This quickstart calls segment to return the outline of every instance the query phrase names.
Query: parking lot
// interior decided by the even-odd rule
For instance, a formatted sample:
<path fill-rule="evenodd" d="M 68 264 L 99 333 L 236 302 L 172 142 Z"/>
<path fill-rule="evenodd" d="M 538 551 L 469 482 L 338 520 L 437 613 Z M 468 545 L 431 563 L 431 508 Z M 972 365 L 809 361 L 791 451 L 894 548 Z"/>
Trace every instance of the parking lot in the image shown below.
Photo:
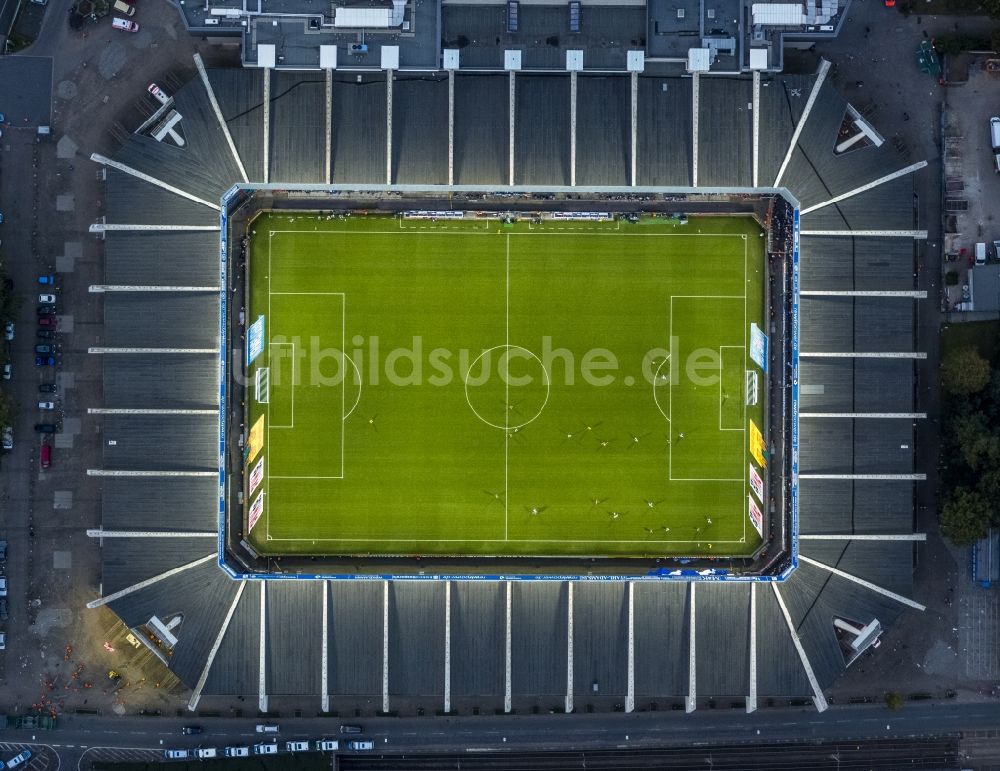
<path fill-rule="evenodd" d="M 968 273 L 973 263 L 977 243 L 985 243 L 989 268 L 974 270 L 980 286 L 1000 272 L 1000 262 L 992 243 L 1000 239 L 1000 223 L 996 203 L 1000 198 L 1000 174 L 996 173 L 990 134 L 990 117 L 1000 115 L 1000 76 L 985 71 L 980 60 L 970 67 L 968 82 L 951 87 L 947 92 L 945 146 L 946 186 L 945 205 L 948 231 L 945 236 L 946 254 L 954 256 L 945 265 L 945 270 L 958 272 L 958 282 L 946 287 L 946 310 L 954 310 L 963 300 L 963 287 L 970 285 Z M 976 292 L 974 280 L 972 286 L 977 302 L 976 311 L 997 311 L 1000 307 L 1000 298 L 993 297 L 992 307 L 986 306 L 981 292 Z"/>

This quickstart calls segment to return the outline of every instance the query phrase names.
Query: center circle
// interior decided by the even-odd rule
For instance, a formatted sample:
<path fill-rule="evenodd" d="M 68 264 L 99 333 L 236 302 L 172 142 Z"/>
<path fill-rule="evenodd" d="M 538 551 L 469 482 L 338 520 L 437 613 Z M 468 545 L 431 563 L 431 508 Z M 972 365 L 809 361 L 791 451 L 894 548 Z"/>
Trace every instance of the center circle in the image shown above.
<path fill-rule="evenodd" d="M 550 378 L 540 358 L 528 349 L 515 345 L 498 345 L 483 351 L 471 364 L 464 378 L 465 396 L 471 410 L 483 422 L 492 427 L 507 431 L 517 430 L 531 423 L 540 416 L 550 396 L 551 386 Z"/>

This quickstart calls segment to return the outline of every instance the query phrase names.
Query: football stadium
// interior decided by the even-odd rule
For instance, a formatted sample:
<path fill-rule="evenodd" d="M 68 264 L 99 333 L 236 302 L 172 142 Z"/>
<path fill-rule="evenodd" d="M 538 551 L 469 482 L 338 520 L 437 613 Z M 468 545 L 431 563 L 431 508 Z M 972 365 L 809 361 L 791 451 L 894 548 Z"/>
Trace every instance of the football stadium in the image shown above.
<path fill-rule="evenodd" d="M 914 361 L 924 357 L 915 336 L 914 256 L 922 239 L 912 180 L 927 164 L 884 138 L 830 83 L 828 62 L 812 74 L 682 75 L 651 67 L 618 74 L 531 72 L 292 71 L 269 65 L 213 70 L 197 60 L 195 78 L 178 84 L 112 155 L 91 155 L 105 188 L 104 214 L 90 229 L 104 247 L 103 336 L 104 404 L 92 408 L 106 441 L 102 465 L 87 472 L 100 481 L 102 585 L 90 608 L 106 607 L 190 689 L 189 710 L 209 709 L 213 695 L 245 695 L 263 715 L 306 709 L 342 715 L 678 709 L 810 702 L 824 711 L 829 684 L 867 654 L 899 615 L 925 609 L 914 596 L 914 489 L 925 477 L 914 465 Z"/>
<path fill-rule="evenodd" d="M 763 540 L 747 516 L 752 472 L 762 497 L 763 479 L 751 462 L 750 436 L 762 437 L 764 398 L 747 407 L 747 384 L 764 377 L 748 354 L 749 329 L 763 324 L 763 232 L 751 218 L 619 220 L 606 215 L 521 222 L 404 213 L 397 217 L 355 217 L 330 221 L 316 216 L 265 214 L 253 220 L 247 260 L 251 353 L 248 462 L 257 476 L 249 481 L 248 538 L 257 554 L 616 555 L 740 555 L 752 553 Z"/>

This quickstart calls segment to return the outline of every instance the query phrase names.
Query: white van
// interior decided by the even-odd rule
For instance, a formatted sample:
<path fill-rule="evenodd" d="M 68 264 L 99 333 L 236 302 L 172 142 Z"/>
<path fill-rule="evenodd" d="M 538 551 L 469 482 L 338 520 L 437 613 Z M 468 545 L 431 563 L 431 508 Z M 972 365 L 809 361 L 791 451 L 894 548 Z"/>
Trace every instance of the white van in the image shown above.
<path fill-rule="evenodd" d="M 135 8 L 133 6 L 126 3 L 121 0 L 114 0 L 113 5 L 114 10 L 129 17 L 133 16 L 135 12 Z"/>
<path fill-rule="evenodd" d="M 272 743 L 264 743 L 254 744 L 253 751 L 255 755 L 266 755 L 277 754 L 277 750 L 278 746 L 276 742 Z"/>
<path fill-rule="evenodd" d="M 279 733 L 279 725 L 263 724 L 256 724 L 256 733 Z"/>
<path fill-rule="evenodd" d="M 991 144 L 993 151 L 1000 151 L 1000 117 L 992 117 L 990 120 Z"/>
<path fill-rule="evenodd" d="M 315 741 L 315 749 L 322 752 L 327 751 L 337 751 L 339 748 L 339 742 L 336 740 L 330 740 L 325 739 Z"/>
<path fill-rule="evenodd" d="M 249 748 L 244 746 L 233 746 L 224 748 L 224 753 L 225 757 L 249 757 Z"/>
<path fill-rule="evenodd" d="M 286 741 L 286 751 L 292 753 L 301 752 L 305 752 L 309 750 L 308 741 Z"/>
<path fill-rule="evenodd" d="M 986 242 L 977 242 L 975 245 L 975 263 L 978 267 L 986 264 Z"/>
<path fill-rule="evenodd" d="M 202 759 L 214 759 L 219 757 L 218 752 L 216 748 L 197 748 L 195 751 L 195 757 Z"/>
<path fill-rule="evenodd" d="M 115 29 L 130 32 L 139 32 L 139 25 L 136 23 L 123 18 L 115 17 L 112 22 L 112 28 Z"/>

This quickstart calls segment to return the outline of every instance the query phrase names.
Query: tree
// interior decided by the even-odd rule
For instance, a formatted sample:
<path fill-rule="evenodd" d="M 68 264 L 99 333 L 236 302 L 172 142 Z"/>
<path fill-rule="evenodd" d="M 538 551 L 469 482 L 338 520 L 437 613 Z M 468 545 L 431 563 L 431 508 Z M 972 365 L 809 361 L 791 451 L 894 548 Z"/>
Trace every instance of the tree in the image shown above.
<path fill-rule="evenodd" d="M 942 533 L 956 546 L 968 546 L 985 537 L 991 523 L 991 509 L 985 497 L 976 490 L 961 487 L 956 489 L 952 495 L 944 504 L 939 519 Z"/>
<path fill-rule="evenodd" d="M 956 395 L 970 395 L 978 392 L 984 388 L 990 379 L 990 364 L 973 346 L 965 346 L 947 353 L 941 364 L 942 376 L 942 385 L 945 390 Z"/>
<path fill-rule="evenodd" d="M 974 412 L 958 416 L 954 421 L 951 428 L 954 433 L 954 438 L 963 459 L 971 471 L 977 472 L 983 469 L 992 467 L 1000 457 L 1000 438 L 990 432 L 986 417 L 980 412 Z"/>
<path fill-rule="evenodd" d="M 885 703 L 888 708 L 895 711 L 900 710 L 904 704 L 904 698 L 899 692 L 894 691 L 885 693 Z"/>

